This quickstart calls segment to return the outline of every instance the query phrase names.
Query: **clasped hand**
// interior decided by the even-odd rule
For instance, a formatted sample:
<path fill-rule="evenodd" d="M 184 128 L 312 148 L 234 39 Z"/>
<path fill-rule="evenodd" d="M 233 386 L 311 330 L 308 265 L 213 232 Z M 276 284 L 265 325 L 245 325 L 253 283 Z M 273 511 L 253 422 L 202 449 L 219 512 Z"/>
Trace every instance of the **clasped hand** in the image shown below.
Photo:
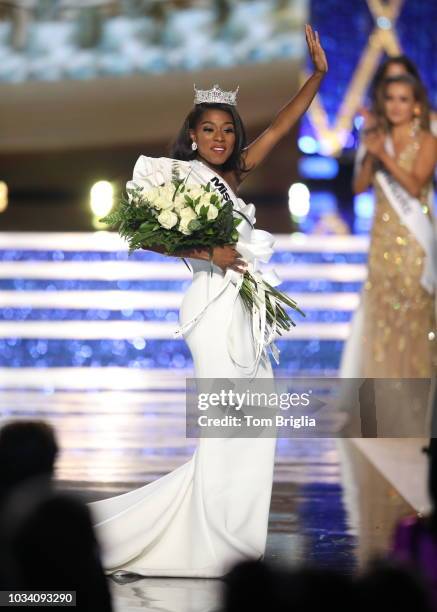
<path fill-rule="evenodd" d="M 363 140 L 363 143 L 369 153 L 375 157 L 379 159 L 385 150 L 385 138 L 382 132 L 377 130 L 368 134 Z"/>
<path fill-rule="evenodd" d="M 212 262 L 224 270 L 229 268 L 241 273 L 244 273 L 247 268 L 247 263 L 241 258 L 241 254 L 236 250 L 235 245 L 231 244 L 221 246 L 217 246 L 213 248 Z"/>

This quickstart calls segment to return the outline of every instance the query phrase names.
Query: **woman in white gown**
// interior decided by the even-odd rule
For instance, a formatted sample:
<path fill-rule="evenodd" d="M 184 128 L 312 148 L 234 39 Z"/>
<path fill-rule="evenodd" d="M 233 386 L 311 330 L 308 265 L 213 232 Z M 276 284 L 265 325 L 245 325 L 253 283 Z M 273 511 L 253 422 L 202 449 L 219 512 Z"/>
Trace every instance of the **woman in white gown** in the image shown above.
<path fill-rule="evenodd" d="M 111 572 L 130 572 L 145 576 L 222 577 L 238 560 L 262 558 L 265 549 L 274 460 L 275 438 L 202 438 L 191 460 L 158 480 L 125 494 L 90 504 L 95 520 L 97 534 L 102 544 L 105 568 Z M 169 181 L 175 168 L 193 184 L 211 184 L 225 199 L 232 201 L 235 213 L 245 218 L 238 229 L 244 232 L 247 251 L 239 253 L 233 245 L 184 253 L 193 268 L 193 282 L 184 297 L 180 312 L 182 329 L 193 358 L 196 379 L 231 378 L 273 378 L 272 368 L 265 350 L 257 360 L 250 318 L 235 290 L 232 278 L 244 271 L 246 263 L 243 258 L 256 240 L 253 205 L 246 206 L 235 194 L 241 181 L 261 162 L 308 108 L 327 69 L 327 63 L 317 35 L 307 25 L 306 38 L 315 69 L 313 74 L 293 99 L 280 111 L 270 127 L 248 147 L 245 142 L 244 128 L 235 107 L 235 92 L 223 92 L 217 87 L 205 92 L 196 90 L 195 106 L 185 121 L 174 148 L 172 158 L 155 159 L 141 156 L 134 168 L 133 183 L 149 188 Z"/>

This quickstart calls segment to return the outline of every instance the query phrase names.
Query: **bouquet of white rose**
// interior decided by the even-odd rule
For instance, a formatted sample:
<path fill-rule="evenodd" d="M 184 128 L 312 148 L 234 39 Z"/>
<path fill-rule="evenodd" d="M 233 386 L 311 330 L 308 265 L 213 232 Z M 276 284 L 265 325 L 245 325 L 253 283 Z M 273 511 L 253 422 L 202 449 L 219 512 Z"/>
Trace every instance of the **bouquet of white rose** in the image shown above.
<path fill-rule="evenodd" d="M 232 201 L 224 201 L 222 197 L 211 189 L 210 184 L 202 185 L 187 185 L 187 181 L 180 178 L 177 171 L 173 171 L 172 182 L 145 190 L 140 185 L 127 190 L 127 195 L 123 197 L 115 210 L 100 221 L 112 225 L 118 225 L 119 234 L 129 242 L 129 252 L 142 248 L 160 247 L 167 255 L 174 255 L 192 249 L 203 249 L 238 242 L 239 237 L 238 226 L 242 219 L 235 218 Z M 289 330 L 295 324 L 284 308 L 287 306 L 305 316 L 292 299 L 269 284 L 256 272 L 245 271 L 242 277 L 239 292 L 244 304 L 252 315 L 262 310 L 265 314 L 267 336 L 270 344 L 274 334 Z"/>
<path fill-rule="evenodd" d="M 117 208 L 101 221 L 111 225 L 118 224 L 119 235 L 127 239 L 130 252 L 140 248 L 162 247 L 167 255 L 176 255 L 180 252 L 196 248 L 209 248 L 239 241 L 237 227 L 240 220 L 233 217 L 231 201 L 224 202 L 221 196 L 212 190 L 209 183 L 205 185 L 187 185 L 185 180 L 180 179 L 177 172 L 173 172 L 172 182 L 146 190 L 139 186 L 127 190 L 127 195 L 122 198 Z"/>

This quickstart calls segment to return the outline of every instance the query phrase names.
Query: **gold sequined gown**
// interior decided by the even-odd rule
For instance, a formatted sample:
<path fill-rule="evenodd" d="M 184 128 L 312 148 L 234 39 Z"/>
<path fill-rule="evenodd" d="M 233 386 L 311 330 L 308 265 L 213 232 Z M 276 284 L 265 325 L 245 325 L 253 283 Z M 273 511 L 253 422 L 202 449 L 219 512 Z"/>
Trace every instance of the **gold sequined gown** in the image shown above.
<path fill-rule="evenodd" d="M 368 259 L 368 277 L 362 293 L 363 325 L 363 335 L 362 376 L 369 378 L 411 378 L 430 377 L 435 367 L 435 342 L 431 333 L 435 330 L 434 297 L 423 288 L 420 281 L 424 262 L 424 251 L 407 227 L 402 224 L 398 215 L 390 204 L 376 180 L 374 185 L 376 205 Z M 398 163 L 407 170 L 411 169 L 418 151 L 418 142 L 412 141 L 398 157 Z M 431 215 L 428 205 L 430 185 L 422 191 L 420 199 L 427 214 Z"/>

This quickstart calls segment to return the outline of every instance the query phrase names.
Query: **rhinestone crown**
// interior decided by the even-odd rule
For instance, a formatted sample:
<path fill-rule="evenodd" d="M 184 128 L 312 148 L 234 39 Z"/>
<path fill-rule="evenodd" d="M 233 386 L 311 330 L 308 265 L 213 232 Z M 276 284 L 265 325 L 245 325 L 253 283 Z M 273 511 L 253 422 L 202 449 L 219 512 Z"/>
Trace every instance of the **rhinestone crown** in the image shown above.
<path fill-rule="evenodd" d="M 223 91 L 217 83 L 209 90 L 198 90 L 194 84 L 195 95 L 194 100 L 194 104 L 209 103 L 222 103 L 231 105 L 236 106 L 236 99 L 239 87 L 234 91 Z"/>

